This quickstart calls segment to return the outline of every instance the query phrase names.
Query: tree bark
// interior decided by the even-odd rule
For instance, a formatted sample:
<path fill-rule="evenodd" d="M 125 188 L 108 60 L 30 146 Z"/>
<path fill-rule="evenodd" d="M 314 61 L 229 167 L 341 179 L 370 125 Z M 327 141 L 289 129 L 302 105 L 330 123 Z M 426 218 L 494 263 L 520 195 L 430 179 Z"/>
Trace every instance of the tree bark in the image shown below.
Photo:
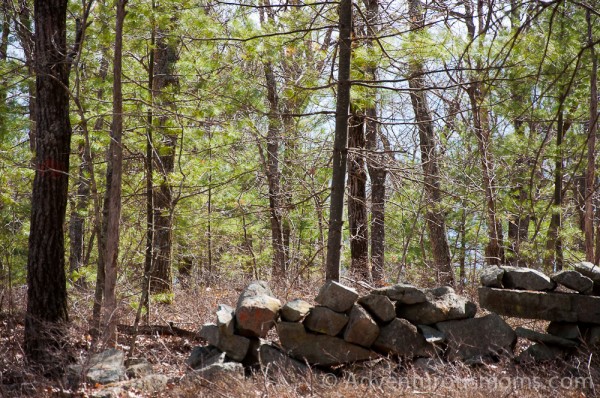
<path fill-rule="evenodd" d="M 350 72 L 351 54 L 352 0 L 341 0 L 339 7 L 339 30 L 338 73 L 335 132 L 332 162 L 332 175 L 328 237 L 326 268 L 326 280 L 339 281 L 343 217 L 347 160 L 348 120 L 348 116 L 350 101 Z"/>
<path fill-rule="evenodd" d="M 587 170 L 586 177 L 585 206 L 584 230 L 585 234 L 585 244 L 586 260 L 593 263 L 596 259 L 594 253 L 594 210 L 593 201 L 595 193 L 596 142 L 598 114 L 598 90 L 597 85 L 598 63 L 593 42 L 591 12 L 589 8 L 586 12 L 588 39 L 592 61 L 592 69 L 590 73 L 590 114 L 588 134 Z"/>
<path fill-rule="evenodd" d="M 103 340 L 107 346 L 114 347 L 117 341 L 117 323 L 118 319 L 117 308 L 116 286 L 118 266 L 119 238 L 120 234 L 119 225 L 121 213 L 121 192 L 123 152 L 122 143 L 123 121 L 122 69 L 123 29 L 125 14 L 125 7 L 128 0 L 118 0 L 117 4 L 113 72 L 113 119 L 111 129 L 111 138 L 109 150 L 107 178 L 108 188 L 107 192 L 108 204 L 108 210 L 106 220 L 106 243 L 104 292 L 103 325 L 106 329 L 103 332 Z"/>
<path fill-rule="evenodd" d="M 34 363 L 45 366 L 45 370 L 54 373 L 62 370 L 62 355 L 57 355 L 65 346 L 64 325 L 68 319 L 63 225 L 65 220 L 67 199 L 70 145 L 72 133 L 69 114 L 69 66 L 67 61 L 66 26 L 67 0 L 35 0 L 34 5 L 35 32 L 36 106 L 38 110 L 36 117 L 38 137 L 36 142 L 35 176 L 33 186 L 27 277 L 28 290 L 24 340 L 24 348 L 27 358 Z"/>
<path fill-rule="evenodd" d="M 75 203 L 71 212 L 69 230 L 70 249 L 69 256 L 69 268 L 72 273 L 83 265 L 85 250 L 85 213 L 88 207 L 90 198 L 89 171 L 90 165 L 87 160 L 85 142 L 80 142 L 78 148 L 78 155 L 80 158 L 79 174 L 77 184 L 77 194 L 75 199 Z"/>
<path fill-rule="evenodd" d="M 173 219 L 174 205 L 172 189 L 169 180 L 174 170 L 176 149 L 178 137 L 168 125 L 169 116 L 167 110 L 174 105 L 166 90 L 171 87 L 176 89 L 180 83 L 173 69 L 178 59 L 176 43 L 168 37 L 167 29 L 159 29 L 157 33 L 156 48 L 154 55 L 154 78 L 153 87 L 155 102 L 159 109 L 157 132 L 161 135 L 162 141 L 157 155 L 155 169 L 161 174 L 160 186 L 154 188 L 154 252 L 151 276 L 150 289 L 151 293 L 168 293 L 172 292 L 173 283 L 172 279 Z"/>
<path fill-rule="evenodd" d="M 350 119 L 348 133 L 348 146 L 349 150 L 348 157 L 348 216 L 350 233 L 351 269 L 352 273 L 357 277 L 366 280 L 371 280 L 371 274 L 369 265 L 368 246 L 368 222 L 366 189 L 367 177 L 364 154 L 366 148 L 365 125 L 365 116 L 352 111 L 353 115 Z"/>
<path fill-rule="evenodd" d="M 451 262 L 451 255 L 447 235 L 445 216 L 442 207 L 442 192 L 440 186 L 440 177 L 438 153 L 433 122 L 425 90 L 424 69 L 422 62 L 417 59 L 410 59 L 409 64 L 409 84 L 411 101 L 419 134 L 421 160 L 424 176 L 424 187 L 427 210 L 425 216 L 435 269 L 438 274 L 438 282 L 445 285 L 455 286 L 455 277 Z M 423 29 L 425 25 L 420 0 L 409 0 L 409 6 L 410 22 L 411 30 L 416 31 Z"/>

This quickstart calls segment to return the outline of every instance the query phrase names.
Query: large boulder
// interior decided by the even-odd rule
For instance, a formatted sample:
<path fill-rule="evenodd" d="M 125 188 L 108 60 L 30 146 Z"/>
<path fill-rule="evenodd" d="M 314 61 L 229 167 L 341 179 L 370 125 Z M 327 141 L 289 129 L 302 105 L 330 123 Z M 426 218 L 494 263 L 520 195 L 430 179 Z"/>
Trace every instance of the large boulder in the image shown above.
<path fill-rule="evenodd" d="M 452 288 L 447 287 L 425 290 L 427 301 L 415 304 L 407 305 L 397 301 L 396 308 L 397 317 L 406 319 L 416 325 L 419 324 L 429 325 L 444 321 L 470 318 L 474 316 L 477 310 L 476 304 L 456 294 Z"/>
<path fill-rule="evenodd" d="M 548 291 L 552 290 L 556 287 L 556 283 L 549 278 L 548 276 L 541 272 L 533 269 L 508 266 L 501 267 L 504 271 L 502 283 L 505 288 L 523 290 L 544 291 Z"/>
<path fill-rule="evenodd" d="M 555 346 L 549 346 L 537 343 L 533 344 L 518 355 L 518 361 L 523 364 L 536 363 L 551 361 L 561 358 L 565 355 L 565 350 Z"/>
<path fill-rule="evenodd" d="M 365 309 L 360 304 L 355 304 L 350 312 L 348 324 L 344 333 L 344 338 L 347 342 L 360 345 L 369 348 L 377 338 L 379 334 L 380 330 L 377 324 Z"/>
<path fill-rule="evenodd" d="M 565 339 L 576 340 L 580 339 L 582 335 L 578 323 L 558 322 L 550 322 L 547 328 L 547 333 L 556 336 L 561 337 Z"/>
<path fill-rule="evenodd" d="M 89 365 L 85 374 L 86 381 L 93 385 L 96 384 L 107 384 L 121 381 L 127 379 L 124 361 L 125 357 L 124 352 L 116 349 L 110 349 L 94 355 L 90 358 Z"/>
<path fill-rule="evenodd" d="M 304 320 L 304 324 L 307 329 L 314 332 L 335 336 L 341 332 L 348 322 L 348 316 L 342 313 L 336 312 L 326 307 L 318 306 L 313 308 L 309 314 Z"/>
<path fill-rule="evenodd" d="M 316 302 L 337 312 L 345 312 L 351 309 L 358 298 L 358 293 L 353 289 L 334 281 L 327 281 L 321 288 L 315 300 Z"/>
<path fill-rule="evenodd" d="M 591 294 L 593 290 L 594 283 L 590 278 L 583 275 L 580 272 L 572 270 L 563 270 L 558 272 L 551 275 L 551 279 L 555 282 L 568 288 L 576 291 L 583 294 Z"/>
<path fill-rule="evenodd" d="M 249 339 L 245 337 L 237 335 L 231 335 L 221 334 L 218 326 L 214 324 L 206 324 L 201 327 L 200 336 L 210 344 L 216 347 L 220 350 L 226 353 L 229 358 L 236 361 L 242 361 L 245 357 L 248 351 L 250 343 Z"/>
<path fill-rule="evenodd" d="M 485 267 L 482 272 L 480 277 L 480 281 L 482 286 L 499 288 L 503 287 L 502 283 L 505 270 L 497 266 Z"/>
<path fill-rule="evenodd" d="M 481 307 L 498 314 L 514 317 L 564 322 L 578 322 L 600 324 L 600 297 L 576 294 L 554 292 L 550 294 L 542 292 L 488 288 L 483 287 L 479 289 L 479 300 Z"/>
<path fill-rule="evenodd" d="M 600 267 L 593 264 L 589 262 L 581 262 L 573 265 L 574 269 L 592 280 L 594 284 L 593 293 L 598 295 L 600 292 Z"/>
<path fill-rule="evenodd" d="M 376 358 L 377 354 L 360 346 L 349 343 L 339 338 L 321 334 L 315 334 L 307 332 L 301 323 L 283 322 L 279 322 L 276 327 L 279 337 L 280 342 L 284 350 L 293 357 L 301 361 L 305 360 L 312 365 L 317 365 L 330 366 L 350 363 L 358 361 L 363 361 Z"/>
<path fill-rule="evenodd" d="M 258 357 L 260 366 L 264 373 L 270 375 L 283 377 L 289 382 L 293 381 L 294 377 L 300 376 L 304 376 L 310 373 L 311 369 L 305 364 L 297 360 L 290 357 L 279 349 L 268 343 L 261 343 L 258 349 Z"/>
<path fill-rule="evenodd" d="M 221 334 L 230 336 L 234 334 L 235 326 L 235 316 L 234 309 L 227 305 L 223 304 L 219 304 L 217 308 L 216 314 L 217 320 L 217 325 Z"/>
<path fill-rule="evenodd" d="M 578 343 L 574 341 L 560 337 L 549 334 L 542 333 L 529 329 L 521 327 L 518 327 L 514 330 L 517 336 L 531 341 L 541 343 L 547 345 L 551 345 L 558 346 L 566 348 L 573 348 L 578 346 Z"/>
<path fill-rule="evenodd" d="M 206 346 L 198 346 L 193 349 L 186 361 L 186 365 L 193 369 L 200 369 L 211 365 L 217 363 L 224 363 L 225 359 L 226 353 L 211 345 Z"/>
<path fill-rule="evenodd" d="M 435 353 L 433 348 L 418 331 L 416 326 L 404 319 L 395 318 L 392 322 L 381 328 L 379 335 L 372 347 L 381 352 L 407 358 L 411 358 L 421 356 L 431 356 Z"/>
<path fill-rule="evenodd" d="M 300 299 L 296 299 L 287 303 L 282 307 L 281 312 L 281 316 L 284 321 L 293 322 L 299 322 L 312 310 L 313 306 L 306 301 Z"/>
<path fill-rule="evenodd" d="M 425 302 L 427 299 L 425 292 L 421 289 L 409 284 L 399 283 L 392 286 L 389 286 L 376 289 L 371 292 L 374 294 L 378 294 L 387 296 L 390 300 L 405 304 L 415 304 Z"/>
<path fill-rule="evenodd" d="M 513 330 L 501 317 L 496 314 L 490 314 L 483 317 L 461 320 L 441 322 L 436 325 L 437 329 L 444 333 L 447 338 L 447 349 L 446 354 L 448 359 L 452 361 L 458 360 L 472 362 L 476 362 L 486 358 L 495 357 L 501 354 L 511 354 L 517 340 L 517 336 Z"/>
<path fill-rule="evenodd" d="M 362 297 L 357 302 L 364 307 L 374 318 L 380 322 L 387 323 L 393 320 L 396 316 L 395 312 L 395 308 L 393 303 L 387 296 L 379 294 L 369 294 L 369 295 Z"/>
<path fill-rule="evenodd" d="M 235 312 L 236 324 L 238 333 L 245 336 L 265 338 L 268 332 L 274 325 L 281 307 L 281 302 L 273 294 L 267 283 L 263 281 L 255 281 L 245 288 L 238 300 Z"/>

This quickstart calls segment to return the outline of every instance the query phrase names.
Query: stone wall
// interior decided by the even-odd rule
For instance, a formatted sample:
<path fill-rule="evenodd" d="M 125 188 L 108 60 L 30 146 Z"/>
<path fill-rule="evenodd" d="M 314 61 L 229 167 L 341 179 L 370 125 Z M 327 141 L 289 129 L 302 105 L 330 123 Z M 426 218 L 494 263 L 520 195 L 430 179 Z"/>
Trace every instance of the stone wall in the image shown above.
<path fill-rule="evenodd" d="M 322 286 L 315 300 L 316 306 L 299 298 L 282 305 L 265 282 L 253 282 L 242 292 L 235 308 L 221 304 L 217 310 L 215 323 L 203 325 L 200 334 L 209 343 L 209 347 L 197 347 L 188 360 L 189 367 L 201 369 L 230 361 L 238 362 L 245 366 L 260 366 L 271 371 L 283 369 L 301 371 L 309 366 L 328 367 L 385 357 L 398 357 L 408 360 L 419 358 L 435 358 L 472 364 L 495 359 L 502 355 L 513 357 L 517 336 L 535 342 L 515 359 L 521 361 L 539 361 L 555 358 L 600 342 L 600 298 L 594 295 L 600 285 L 600 270 L 588 263 L 579 263 L 570 271 L 562 271 L 549 277 L 536 270 L 511 267 L 487 268 L 481 276 L 480 305 L 492 313 L 476 318 L 477 305 L 459 295 L 450 287 L 425 289 L 406 284 L 399 284 L 373 290 L 361 297 L 354 289 L 331 281 Z M 520 327 L 514 330 L 499 315 L 551 321 L 546 334 Z"/>

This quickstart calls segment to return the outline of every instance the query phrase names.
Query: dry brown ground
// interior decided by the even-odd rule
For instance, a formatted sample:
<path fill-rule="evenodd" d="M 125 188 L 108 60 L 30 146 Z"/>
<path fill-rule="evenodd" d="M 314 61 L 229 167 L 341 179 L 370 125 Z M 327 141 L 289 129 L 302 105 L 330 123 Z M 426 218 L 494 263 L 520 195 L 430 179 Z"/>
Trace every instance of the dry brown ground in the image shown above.
<path fill-rule="evenodd" d="M 130 353 L 130 357 L 144 357 L 154 365 L 155 372 L 167 375 L 171 381 L 164 392 L 152 396 L 173 397 L 342 397 L 346 398 L 385 397 L 583 397 L 600 396 L 600 361 L 597 357 L 600 352 L 587 350 L 571 358 L 538 365 L 520 365 L 507 358 L 496 363 L 477 366 L 466 366 L 462 364 L 445 364 L 427 372 L 410 362 L 406 363 L 385 359 L 373 364 L 324 371 L 316 370 L 305 378 L 290 380 L 289 375 L 269 377 L 259 372 L 251 375 L 243 381 L 227 381 L 191 387 L 182 385 L 178 382 L 187 371 L 185 360 L 193 348 L 203 342 L 199 339 L 152 335 L 137 336 L 135 352 Z M 0 398 L 24 396 L 45 397 L 87 397 L 97 387 L 83 384 L 74 390 L 66 389 L 66 381 L 51 381 L 29 370 L 25 365 L 22 348 L 24 293 L 22 289 L 13 292 L 15 304 L 12 313 L 0 312 Z M 191 331 L 197 331 L 203 323 L 214 321 L 214 311 L 219 303 L 235 305 L 239 294 L 248 281 L 241 278 L 219 280 L 210 286 L 198 284 L 185 289 L 177 285 L 173 305 L 154 304 L 151 311 L 151 324 L 160 325 L 170 324 Z M 69 339 L 74 355 L 83 361 L 91 351 L 101 347 L 92 347 L 88 332 L 92 293 L 91 289 L 71 292 L 71 299 Z M 277 285 L 272 287 L 276 295 L 283 301 L 295 298 L 310 299 L 316 297 L 320 281 L 306 281 L 293 285 Z M 127 294 L 125 285 L 122 295 L 120 323 L 131 324 L 136 313 L 129 304 L 137 300 L 133 293 Z M 514 326 L 524 325 L 543 332 L 545 322 L 507 319 Z M 130 336 L 122 335 L 119 342 L 122 349 L 129 351 L 131 344 Z M 476 288 L 461 293 L 476 300 Z M 524 349 L 526 343 L 520 342 L 516 352 Z M 144 396 L 132 391 L 130 397 Z M 354 286 L 363 291 L 364 287 Z"/>

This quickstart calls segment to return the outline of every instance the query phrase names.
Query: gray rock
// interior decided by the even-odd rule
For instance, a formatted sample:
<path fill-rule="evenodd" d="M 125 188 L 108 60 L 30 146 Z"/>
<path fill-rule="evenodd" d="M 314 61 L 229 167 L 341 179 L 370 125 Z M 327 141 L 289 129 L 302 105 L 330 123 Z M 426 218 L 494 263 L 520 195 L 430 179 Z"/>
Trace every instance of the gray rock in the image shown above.
<path fill-rule="evenodd" d="M 373 344 L 372 347 L 377 350 L 384 353 L 409 358 L 420 356 L 432 356 L 434 353 L 434 349 L 417 330 L 416 326 L 404 319 L 395 318 L 391 323 L 381 328 L 379 336 Z"/>
<path fill-rule="evenodd" d="M 495 314 L 490 314 L 483 317 L 461 320 L 441 322 L 435 326 L 446 335 L 448 347 L 446 353 L 448 359 L 453 361 L 457 360 L 466 361 L 479 361 L 485 358 L 494 357 L 498 355 L 507 353 L 511 354 L 517 340 L 516 334 L 508 324 L 499 316 Z"/>
<path fill-rule="evenodd" d="M 234 381 L 240 381 L 244 379 L 244 369 L 243 365 L 237 362 L 226 362 L 224 363 L 217 363 L 188 373 L 181 379 L 181 384 L 185 386 L 207 386 L 214 387 L 214 383 L 220 382 L 226 385 Z"/>
<path fill-rule="evenodd" d="M 358 293 L 353 289 L 334 281 L 327 281 L 321 288 L 315 300 L 316 302 L 337 312 L 345 312 L 351 309 L 358 298 Z"/>
<path fill-rule="evenodd" d="M 387 296 L 390 300 L 399 302 L 405 304 L 415 304 L 425 302 L 427 298 L 424 291 L 414 286 L 409 284 L 400 283 L 395 285 L 386 287 L 379 288 L 372 291 L 373 294 L 378 294 Z"/>
<path fill-rule="evenodd" d="M 268 343 L 265 343 L 260 345 L 258 352 L 260 366 L 266 374 L 273 375 L 282 375 L 289 383 L 297 376 L 302 376 L 306 375 L 311 371 L 307 365 L 290 357 L 279 349 Z"/>
<path fill-rule="evenodd" d="M 600 267 L 593 264 L 589 262 L 581 262 L 573 265 L 574 269 L 592 280 L 594 284 L 593 293 L 595 295 L 600 295 Z"/>
<path fill-rule="evenodd" d="M 223 304 L 219 304 L 217 308 L 216 314 L 217 320 L 217 325 L 219 329 L 220 334 L 223 335 L 231 336 L 234 334 L 235 326 L 235 313 L 233 308 L 227 305 Z"/>
<path fill-rule="evenodd" d="M 424 325 L 417 325 L 417 328 L 422 335 L 428 343 L 441 343 L 446 342 L 446 335 L 442 332 L 430 326 Z"/>
<path fill-rule="evenodd" d="M 577 271 L 571 270 L 563 270 L 558 272 L 551 275 L 551 279 L 555 282 L 568 288 L 576 291 L 583 294 L 592 294 L 594 282 L 589 278 L 583 275 Z"/>
<path fill-rule="evenodd" d="M 600 326 L 586 326 L 582 332 L 582 334 L 587 345 L 594 347 L 600 345 Z"/>
<path fill-rule="evenodd" d="M 489 288 L 481 287 L 479 291 L 479 302 L 482 307 L 497 314 L 523 318 L 565 322 L 578 322 L 600 324 L 600 297 L 576 294 L 571 294 L 554 292 L 550 294 L 541 292 Z"/>
<path fill-rule="evenodd" d="M 92 392 L 90 395 L 91 398 L 118 398 L 128 396 L 130 396 L 130 391 L 135 390 L 142 393 L 145 396 L 152 396 L 165 390 L 168 382 L 168 377 L 165 375 L 155 374 L 151 374 L 140 378 L 111 384 L 111 385 L 98 391 Z"/>
<path fill-rule="evenodd" d="M 538 332 L 528 329 L 521 327 L 517 327 L 515 331 L 518 337 L 524 338 L 531 341 L 540 343 L 548 345 L 552 345 L 559 346 L 566 348 L 573 348 L 579 345 L 574 341 L 555 336 L 548 334 Z"/>
<path fill-rule="evenodd" d="M 502 282 L 504 274 L 504 269 L 497 266 L 492 266 L 490 267 L 486 267 L 482 272 L 480 279 L 481 284 L 486 287 L 492 287 L 501 288 L 503 287 Z"/>
<path fill-rule="evenodd" d="M 311 304 L 306 301 L 300 299 L 296 299 L 287 303 L 282 307 L 281 312 L 282 320 L 290 322 L 299 322 L 310 312 L 313 307 Z"/>
<path fill-rule="evenodd" d="M 470 318 L 474 316 L 477 310 L 476 304 L 454 293 L 454 290 L 448 287 L 429 289 L 426 290 L 427 301 L 421 303 L 409 305 L 405 305 L 398 302 L 396 305 L 396 313 L 399 318 L 404 318 L 415 324 L 420 324 L 429 325 L 444 321 Z"/>
<path fill-rule="evenodd" d="M 250 342 L 249 338 L 237 335 L 223 335 L 219 333 L 219 327 L 214 324 L 206 324 L 201 327 L 200 336 L 203 338 L 210 344 L 225 352 L 230 359 L 237 361 L 242 361 L 247 354 Z"/>
<path fill-rule="evenodd" d="M 387 323 L 393 320 L 396 316 L 395 312 L 395 308 L 393 303 L 386 295 L 378 294 L 369 294 L 369 295 L 362 297 L 357 302 L 362 305 L 376 320 L 383 323 Z"/>
<path fill-rule="evenodd" d="M 543 344 L 536 343 L 532 345 L 518 355 L 518 361 L 523 364 L 544 362 L 551 361 L 563 357 L 565 353 L 563 349 L 553 346 L 547 346 Z"/>
<path fill-rule="evenodd" d="M 304 325 L 308 330 L 319 333 L 335 336 L 341 332 L 348 322 L 348 318 L 345 314 L 336 312 L 326 307 L 318 306 L 313 308 L 304 321 Z"/>
<path fill-rule="evenodd" d="M 560 322 L 550 322 L 547 329 L 547 333 L 556 336 L 566 339 L 574 340 L 578 340 L 581 336 L 581 332 L 579 328 L 578 324 L 574 323 Z"/>
<path fill-rule="evenodd" d="M 266 282 L 262 281 L 256 281 L 247 286 L 240 296 L 236 307 L 235 314 L 237 331 L 242 335 L 252 337 L 259 337 L 264 338 L 275 323 L 282 303 L 272 293 Z"/>
<path fill-rule="evenodd" d="M 302 324 L 298 323 L 284 322 L 279 322 L 276 327 L 282 347 L 288 353 L 293 357 L 301 361 L 305 360 L 312 365 L 317 365 L 330 366 L 350 363 L 358 361 L 363 361 L 376 358 L 377 354 L 360 346 L 349 343 L 339 338 L 321 334 L 315 334 L 307 332 Z"/>
<path fill-rule="evenodd" d="M 131 379 L 136 378 L 141 378 L 149 375 L 153 373 L 153 366 L 149 362 L 144 359 L 134 361 L 130 360 L 125 361 L 126 371 L 127 376 Z"/>
<path fill-rule="evenodd" d="M 122 351 L 114 349 L 110 349 L 92 356 L 89 362 L 89 367 L 86 373 L 86 380 L 92 384 L 107 384 L 126 380 L 126 369 L 124 365 L 124 354 Z"/>
<path fill-rule="evenodd" d="M 556 283 L 549 278 L 548 276 L 541 272 L 533 269 L 508 266 L 500 267 L 504 270 L 503 281 L 503 286 L 506 288 L 511 289 L 541 291 L 548 291 L 552 290 L 556 287 Z"/>
<path fill-rule="evenodd" d="M 350 343 L 357 344 L 367 348 L 371 346 L 378 337 L 380 330 L 377 324 L 365 309 L 360 304 L 355 304 L 352 309 L 349 315 L 349 320 L 344 333 L 344 340 Z"/>
<path fill-rule="evenodd" d="M 220 363 L 224 363 L 226 354 L 217 348 L 211 345 L 207 346 L 198 346 L 194 348 L 185 362 L 190 368 L 194 369 L 198 369 L 209 366 L 213 364 Z"/>

